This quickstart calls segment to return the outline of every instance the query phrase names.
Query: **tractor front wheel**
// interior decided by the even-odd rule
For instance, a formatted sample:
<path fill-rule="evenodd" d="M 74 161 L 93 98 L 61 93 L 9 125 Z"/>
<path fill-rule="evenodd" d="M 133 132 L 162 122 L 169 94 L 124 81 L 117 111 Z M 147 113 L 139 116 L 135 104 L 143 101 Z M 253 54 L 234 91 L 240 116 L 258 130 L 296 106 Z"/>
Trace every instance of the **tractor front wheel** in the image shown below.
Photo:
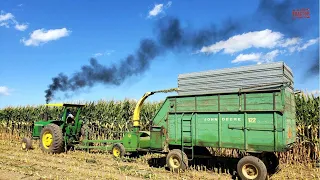
<path fill-rule="evenodd" d="M 59 126 L 55 124 L 49 124 L 42 129 L 40 137 L 40 147 L 42 150 L 42 151 L 50 153 L 59 153 L 63 152 L 64 148 L 63 149 L 64 145 L 63 136 L 61 128 Z"/>
<path fill-rule="evenodd" d="M 32 149 L 32 143 L 31 139 L 30 139 L 26 137 L 25 136 L 22 140 L 21 145 L 22 150 L 28 150 Z"/>
<path fill-rule="evenodd" d="M 124 146 L 120 143 L 117 143 L 113 145 L 112 149 L 112 153 L 115 158 L 120 158 L 124 156 L 125 154 L 125 150 Z"/>
<path fill-rule="evenodd" d="M 179 149 L 172 149 L 168 154 L 166 160 L 166 162 L 169 168 L 175 172 L 177 172 L 180 170 L 178 169 L 183 170 L 187 169 L 188 165 L 188 158 L 186 154 L 182 151 Z"/>

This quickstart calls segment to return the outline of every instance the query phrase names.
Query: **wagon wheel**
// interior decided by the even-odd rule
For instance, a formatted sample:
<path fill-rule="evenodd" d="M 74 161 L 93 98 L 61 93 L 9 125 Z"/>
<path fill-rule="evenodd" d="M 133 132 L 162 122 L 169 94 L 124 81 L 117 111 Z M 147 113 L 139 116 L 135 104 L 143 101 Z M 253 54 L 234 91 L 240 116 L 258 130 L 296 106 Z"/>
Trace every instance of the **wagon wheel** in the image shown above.
<path fill-rule="evenodd" d="M 22 150 L 28 150 L 32 149 L 32 143 L 31 139 L 30 139 L 26 137 L 24 137 L 21 142 L 21 146 Z"/>
<path fill-rule="evenodd" d="M 241 179 L 248 180 L 263 180 L 267 178 L 267 169 L 265 165 L 259 158 L 252 156 L 246 156 L 241 159 L 240 160 L 237 165 L 237 172 Z"/>
<path fill-rule="evenodd" d="M 117 143 L 113 145 L 112 149 L 112 153 L 115 158 L 120 158 L 124 156 L 125 154 L 125 150 L 124 146 L 120 143 Z"/>
<path fill-rule="evenodd" d="M 188 165 L 188 158 L 186 154 L 182 151 L 179 149 L 175 149 L 171 151 L 167 154 L 166 162 L 169 168 L 173 170 L 174 172 L 178 172 L 180 170 L 178 169 L 183 170 L 187 169 Z"/>

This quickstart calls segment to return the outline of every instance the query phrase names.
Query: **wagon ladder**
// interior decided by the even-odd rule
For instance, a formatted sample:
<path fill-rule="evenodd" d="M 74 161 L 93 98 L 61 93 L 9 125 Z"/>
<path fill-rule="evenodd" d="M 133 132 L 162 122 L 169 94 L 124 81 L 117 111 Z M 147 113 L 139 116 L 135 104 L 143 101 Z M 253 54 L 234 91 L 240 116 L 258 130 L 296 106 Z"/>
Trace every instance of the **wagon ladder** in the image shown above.
<path fill-rule="evenodd" d="M 191 150 L 191 159 L 188 158 L 188 160 L 193 160 L 194 156 L 193 140 L 192 125 L 192 120 L 194 113 L 194 111 L 191 115 L 191 117 L 184 117 L 184 113 L 182 114 L 181 121 L 181 143 L 182 151 L 184 152 L 186 150 Z"/>

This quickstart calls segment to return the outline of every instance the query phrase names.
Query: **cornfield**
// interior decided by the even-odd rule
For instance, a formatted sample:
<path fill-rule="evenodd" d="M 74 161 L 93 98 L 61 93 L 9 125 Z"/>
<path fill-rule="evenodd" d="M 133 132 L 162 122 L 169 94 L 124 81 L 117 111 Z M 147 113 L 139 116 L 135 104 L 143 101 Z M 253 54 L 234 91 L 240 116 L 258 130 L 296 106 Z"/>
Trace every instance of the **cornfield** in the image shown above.
<path fill-rule="evenodd" d="M 320 157 L 319 148 L 319 96 L 307 95 L 302 93 L 297 95 L 295 99 L 296 103 L 297 133 L 297 142 L 295 146 L 292 150 L 285 153 L 279 153 L 277 154 L 282 162 L 309 162 L 319 158 Z M 91 138 L 98 139 L 114 139 L 121 138 L 123 132 L 130 130 L 131 124 L 131 119 L 136 102 L 136 101 L 127 99 L 122 101 L 109 101 L 85 102 L 86 105 L 81 114 L 81 118 L 90 128 Z M 33 106 L 15 107 L 7 107 L 0 110 L 0 132 L 1 136 L 7 136 L 1 138 L 20 138 L 26 136 L 31 136 L 32 128 L 32 123 L 41 119 L 41 114 L 47 113 L 51 119 L 59 119 L 61 111 L 60 107 L 47 108 L 42 105 L 34 107 Z M 142 130 L 149 130 L 149 122 L 160 107 L 162 102 L 145 102 L 140 115 Z M 219 153 L 232 155 L 238 152 L 223 150 Z"/>

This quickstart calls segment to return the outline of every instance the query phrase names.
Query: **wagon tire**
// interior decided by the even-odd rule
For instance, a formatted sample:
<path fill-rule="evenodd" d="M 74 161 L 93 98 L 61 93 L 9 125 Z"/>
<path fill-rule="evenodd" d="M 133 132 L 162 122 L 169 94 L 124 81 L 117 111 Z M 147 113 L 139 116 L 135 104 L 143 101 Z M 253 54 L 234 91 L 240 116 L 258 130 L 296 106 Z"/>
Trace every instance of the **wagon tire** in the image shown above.
<path fill-rule="evenodd" d="M 167 156 L 166 159 L 167 167 L 168 165 L 169 169 L 174 171 L 175 172 L 179 172 L 177 171 L 181 170 L 183 171 L 187 169 L 188 165 L 188 158 L 186 154 L 182 151 L 178 149 L 174 149 L 170 151 Z"/>
<path fill-rule="evenodd" d="M 126 153 L 125 148 L 121 143 L 115 143 L 112 148 L 112 153 L 115 158 L 122 158 L 125 154 Z"/>
<path fill-rule="evenodd" d="M 237 165 L 237 172 L 239 176 L 242 180 L 265 180 L 267 177 L 267 170 L 266 166 L 263 162 L 263 161 L 256 157 L 252 156 L 246 156 L 239 160 L 239 161 Z"/>
<path fill-rule="evenodd" d="M 22 150 L 28 150 L 32 149 L 32 142 L 30 138 L 24 137 L 21 142 L 21 146 Z"/>
<path fill-rule="evenodd" d="M 64 151 L 64 144 L 62 131 L 60 127 L 58 125 L 54 124 L 50 124 L 46 126 L 41 130 L 40 139 L 40 147 L 43 152 L 52 153 L 60 153 Z"/>

